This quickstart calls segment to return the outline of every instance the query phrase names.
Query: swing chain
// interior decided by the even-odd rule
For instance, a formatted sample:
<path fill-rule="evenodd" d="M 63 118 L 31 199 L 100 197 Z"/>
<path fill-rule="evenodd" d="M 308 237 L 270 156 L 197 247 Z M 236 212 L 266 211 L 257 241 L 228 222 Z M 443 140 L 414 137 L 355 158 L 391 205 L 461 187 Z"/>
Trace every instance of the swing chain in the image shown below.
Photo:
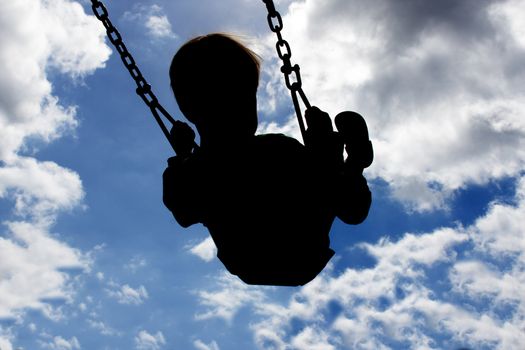
<path fill-rule="evenodd" d="M 134 59 L 124 43 L 121 35 L 111 21 L 106 7 L 100 0 L 91 0 L 93 13 L 97 19 L 101 21 L 105 28 L 108 38 L 119 54 L 121 59 L 132 78 L 137 85 L 136 92 L 150 109 L 159 126 L 172 147 L 174 148 L 173 140 L 168 130 L 160 117 L 159 112 L 173 125 L 175 121 L 159 102 L 157 97 L 153 92 L 150 85 L 143 76 Z"/>
<path fill-rule="evenodd" d="M 298 120 L 301 133 L 304 141 L 305 139 L 306 132 L 298 97 L 300 97 L 307 109 L 311 107 L 309 102 L 302 88 L 302 83 L 299 64 L 292 65 L 291 61 L 292 53 L 289 43 L 284 39 L 281 33 L 283 26 L 283 22 L 281 14 L 276 9 L 273 0 L 263 0 L 268 12 L 267 19 L 270 30 L 276 34 L 277 38 L 276 49 L 277 53 L 283 64 L 281 67 L 281 71 L 284 75 L 286 87 L 290 90 L 292 99 Z"/>

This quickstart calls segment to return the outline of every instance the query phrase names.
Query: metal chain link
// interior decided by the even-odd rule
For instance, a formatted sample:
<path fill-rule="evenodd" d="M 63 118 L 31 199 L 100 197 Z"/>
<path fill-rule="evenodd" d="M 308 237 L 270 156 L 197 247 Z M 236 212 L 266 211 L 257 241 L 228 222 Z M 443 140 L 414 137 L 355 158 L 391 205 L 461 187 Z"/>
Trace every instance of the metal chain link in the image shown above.
<path fill-rule="evenodd" d="M 108 11 L 102 2 L 98 0 L 91 0 L 93 13 L 99 21 L 100 20 L 106 29 L 107 37 L 119 54 L 121 59 L 137 86 L 136 92 L 150 109 L 166 138 L 175 151 L 174 143 L 171 136 L 160 116 L 161 113 L 171 124 L 176 123 L 174 119 L 159 102 L 156 96 L 153 92 L 150 85 L 143 76 L 134 59 L 124 43 L 121 35 L 109 18 Z"/>
<path fill-rule="evenodd" d="M 136 92 L 150 109 L 153 115 L 171 146 L 175 149 L 171 135 L 160 117 L 159 112 L 174 125 L 175 121 L 171 116 L 159 102 L 150 85 L 143 76 L 134 59 L 124 43 L 121 35 L 109 18 L 108 11 L 102 2 L 98 0 L 91 0 L 93 13 L 99 21 L 100 20 L 106 29 L 107 37 L 120 55 L 122 61 L 131 76 L 137 85 Z M 268 12 L 267 19 L 270 30 L 275 33 L 277 37 L 276 50 L 279 57 L 283 63 L 281 71 L 284 75 L 286 87 L 290 90 L 292 99 L 298 120 L 301 133 L 304 141 L 306 140 L 306 132 L 301 110 L 299 103 L 299 97 L 307 109 L 310 108 L 310 104 L 302 88 L 302 83 L 299 64 L 292 65 L 291 61 L 292 53 L 289 43 L 284 39 L 281 33 L 283 26 L 282 17 L 275 7 L 273 0 L 263 0 Z"/>
<path fill-rule="evenodd" d="M 292 55 L 291 49 L 289 44 L 283 37 L 281 33 L 283 26 L 283 22 L 281 14 L 276 9 L 273 0 L 262 0 L 266 6 L 268 12 L 267 19 L 270 30 L 276 34 L 277 38 L 276 49 L 277 53 L 283 64 L 281 67 L 281 71 L 284 75 L 286 87 L 290 90 L 292 99 L 298 120 L 300 129 L 304 142 L 306 142 L 306 132 L 301 110 L 299 103 L 299 96 L 307 109 L 311 107 L 309 102 L 302 88 L 302 83 L 299 64 L 292 65 L 291 59 Z"/>

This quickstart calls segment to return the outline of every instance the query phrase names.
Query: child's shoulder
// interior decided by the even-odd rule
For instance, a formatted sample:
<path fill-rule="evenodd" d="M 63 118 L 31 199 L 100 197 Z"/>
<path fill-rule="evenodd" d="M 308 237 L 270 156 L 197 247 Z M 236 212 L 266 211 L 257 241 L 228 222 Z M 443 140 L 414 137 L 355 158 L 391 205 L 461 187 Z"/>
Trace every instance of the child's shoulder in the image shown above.
<path fill-rule="evenodd" d="M 269 133 L 267 134 L 262 134 L 256 135 L 256 140 L 258 144 L 264 147 L 294 148 L 301 149 L 305 147 L 296 139 L 281 133 Z"/>
<path fill-rule="evenodd" d="M 270 157 L 273 162 L 295 163 L 301 160 L 306 156 L 305 148 L 297 139 L 281 134 L 273 133 L 271 134 L 265 134 L 257 135 L 255 139 L 256 141 L 253 151 L 261 157 Z"/>
<path fill-rule="evenodd" d="M 269 134 L 256 135 L 254 147 L 252 150 L 255 158 L 262 162 L 268 161 L 270 166 L 277 167 L 282 172 L 294 172 L 302 170 L 302 164 L 306 161 L 307 157 L 306 149 L 297 139 L 283 134 L 273 133 Z M 294 170 L 290 170 L 292 167 Z"/>

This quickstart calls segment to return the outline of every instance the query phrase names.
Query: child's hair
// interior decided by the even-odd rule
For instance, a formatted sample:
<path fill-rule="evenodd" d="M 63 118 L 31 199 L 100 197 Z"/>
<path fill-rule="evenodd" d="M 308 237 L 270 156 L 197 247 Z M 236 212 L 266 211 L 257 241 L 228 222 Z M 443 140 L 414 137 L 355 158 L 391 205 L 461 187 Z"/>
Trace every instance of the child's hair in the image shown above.
<path fill-rule="evenodd" d="M 260 57 L 245 46 L 238 40 L 231 35 L 219 33 L 214 33 L 193 38 L 184 44 L 173 57 L 170 68 L 170 83 L 179 107 L 190 121 L 192 116 L 184 112 L 198 104 L 209 104 L 214 103 L 213 98 L 224 98 L 225 94 L 235 95 L 236 93 L 249 91 L 255 94 L 258 86 L 260 70 Z"/>

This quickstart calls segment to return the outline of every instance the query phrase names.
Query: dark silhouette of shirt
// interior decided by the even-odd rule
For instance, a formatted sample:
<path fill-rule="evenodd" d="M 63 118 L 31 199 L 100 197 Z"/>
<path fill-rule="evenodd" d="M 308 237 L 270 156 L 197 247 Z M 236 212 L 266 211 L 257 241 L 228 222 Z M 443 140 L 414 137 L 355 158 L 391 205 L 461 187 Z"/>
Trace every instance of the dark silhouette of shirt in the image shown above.
<path fill-rule="evenodd" d="M 199 149 L 186 158 L 173 157 L 168 160 L 168 166 L 163 175 L 163 200 L 181 226 L 186 227 L 199 222 L 207 227 L 218 249 L 218 257 L 230 273 L 234 274 L 249 284 L 297 286 L 306 284 L 320 273 L 334 254 L 330 247 L 329 232 L 336 216 L 347 223 L 358 224 L 366 218 L 371 202 L 371 195 L 361 169 L 356 172 L 350 165 L 342 163 L 342 149 L 340 161 L 328 158 L 316 148 L 309 149 L 294 139 L 280 134 L 266 134 L 248 137 L 245 142 L 227 150 Z"/>
<path fill-rule="evenodd" d="M 178 49 L 170 66 L 170 82 L 178 105 L 187 120 L 194 124 L 200 136 L 200 147 L 194 147 L 195 132 L 185 123 L 176 120 L 171 131 L 171 138 L 177 156 L 169 159 L 164 176 L 163 201 L 183 228 L 199 222 L 207 227 L 218 249 L 218 257 L 229 271 L 250 284 L 298 286 L 308 283 L 324 268 L 334 253 L 330 246 L 329 234 L 332 223 L 336 217 L 349 224 L 359 224 L 367 217 L 371 201 L 371 195 L 362 172 L 372 161 L 373 155 L 365 120 L 355 112 L 342 112 L 334 118 L 338 132 L 334 132 L 330 115 L 313 106 L 305 110 L 306 132 L 305 147 L 295 139 L 279 134 L 255 135 L 258 126 L 257 93 L 260 71 L 260 62 L 257 55 L 231 36 L 218 33 L 193 38 Z M 343 144 L 350 156 L 343 162 Z"/>

